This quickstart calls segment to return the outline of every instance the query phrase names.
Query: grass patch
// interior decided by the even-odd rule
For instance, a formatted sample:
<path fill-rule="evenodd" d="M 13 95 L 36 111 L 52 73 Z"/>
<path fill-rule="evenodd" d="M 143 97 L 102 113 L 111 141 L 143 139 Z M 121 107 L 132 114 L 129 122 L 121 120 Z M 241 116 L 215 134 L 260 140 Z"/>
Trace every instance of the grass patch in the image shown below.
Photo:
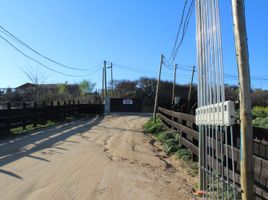
<path fill-rule="evenodd" d="M 54 125 L 57 123 L 54 121 L 48 120 L 50 121 L 48 121 L 44 124 L 38 124 L 35 126 L 32 124 L 26 126 L 24 130 L 23 127 L 19 127 L 10 129 L 10 133 L 16 135 L 25 133 L 31 131 L 38 129 L 43 128 Z"/>
<path fill-rule="evenodd" d="M 252 113 L 253 120 L 252 122 L 253 126 L 257 127 L 264 128 L 268 129 L 268 107 L 255 106 L 254 108 L 253 106 Z"/>
<path fill-rule="evenodd" d="M 23 134 L 28 132 L 31 131 L 36 130 L 38 129 L 48 127 L 56 124 L 60 121 L 54 120 L 49 120 L 45 123 L 43 124 L 36 124 L 36 126 L 33 124 L 26 125 L 25 129 L 22 128 L 24 127 L 19 127 L 10 129 L 6 134 L 6 136 Z M 92 115 L 90 114 L 75 114 L 77 115 L 70 116 L 66 116 L 64 120 L 71 121 L 69 120 L 79 119 L 84 117 L 88 117 Z"/>
<path fill-rule="evenodd" d="M 183 147 L 182 143 L 180 141 L 181 135 L 177 132 L 173 130 L 164 131 L 164 129 L 159 118 L 158 117 L 155 121 L 155 123 L 151 118 L 144 126 L 144 128 L 145 132 L 154 135 L 157 141 L 159 141 L 163 146 L 163 150 L 169 155 L 175 155 L 178 160 L 179 158 L 182 162 L 183 167 L 187 169 L 188 174 L 192 176 L 197 176 L 198 174 L 198 165 L 197 163 L 192 161 L 192 155 L 191 151 Z"/>
<path fill-rule="evenodd" d="M 164 130 L 162 124 L 161 125 L 161 120 L 158 118 L 157 117 L 155 121 L 152 120 L 154 119 L 151 119 L 147 122 L 146 123 L 144 126 L 144 128 L 145 132 L 151 134 L 155 134 L 160 132 Z"/>
<path fill-rule="evenodd" d="M 255 118 L 252 122 L 253 126 L 257 127 L 264 128 L 268 129 L 268 117 L 264 118 L 259 117 Z"/>

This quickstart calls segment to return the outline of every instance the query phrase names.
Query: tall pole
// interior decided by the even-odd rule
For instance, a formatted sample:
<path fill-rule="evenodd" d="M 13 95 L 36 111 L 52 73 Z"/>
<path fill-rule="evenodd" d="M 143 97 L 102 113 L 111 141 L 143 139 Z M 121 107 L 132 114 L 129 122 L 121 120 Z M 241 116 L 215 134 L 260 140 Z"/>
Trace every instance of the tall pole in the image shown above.
<path fill-rule="evenodd" d="M 191 81 L 189 87 L 188 97 L 187 108 L 187 112 L 190 113 L 190 106 L 192 93 L 192 89 L 194 74 L 195 70 L 195 66 L 193 66 L 192 71 Z"/>
<path fill-rule="evenodd" d="M 253 149 L 252 117 L 251 110 L 251 95 L 250 91 L 251 89 L 250 82 L 250 78 L 249 59 L 248 54 L 247 35 L 246 30 L 245 7 L 244 0 L 232 0 L 233 25 L 234 31 L 235 40 L 236 48 L 236 53 L 238 68 L 240 87 L 239 95 L 240 97 L 240 109 L 241 131 L 240 160 L 241 183 L 242 199 L 245 200 L 249 200 L 254 199 L 253 187 L 254 187 Z"/>
<path fill-rule="evenodd" d="M 104 96 L 104 68 L 103 66 L 102 75 L 102 91 L 101 89 L 102 100 L 103 102 Z"/>
<path fill-rule="evenodd" d="M 160 64 L 159 68 L 159 72 L 158 77 L 156 89 L 155 99 L 154 108 L 153 117 L 153 121 L 155 121 L 156 117 L 156 112 L 157 108 L 158 98 L 159 86 L 161 75 L 163 60 L 164 57 L 162 53 L 161 55 Z"/>
<path fill-rule="evenodd" d="M 110 67 L 111 69 L 111 98 L 113 95 L 113 65 L 112 62 Z"/>
<path fill-rule="evenodd" d="M 107 97 L 107 72 L 106 61 L 104 61 L 104 93 L 105 95 L 103 96 Z"/>
<path fill-rule="evenodd" d="M 172 107 L 174 105 L 175 93 L 176 79 L 177 64 L 175 64 L 174 69 L 174 76 L 173 81 L 172 96 Z"/>

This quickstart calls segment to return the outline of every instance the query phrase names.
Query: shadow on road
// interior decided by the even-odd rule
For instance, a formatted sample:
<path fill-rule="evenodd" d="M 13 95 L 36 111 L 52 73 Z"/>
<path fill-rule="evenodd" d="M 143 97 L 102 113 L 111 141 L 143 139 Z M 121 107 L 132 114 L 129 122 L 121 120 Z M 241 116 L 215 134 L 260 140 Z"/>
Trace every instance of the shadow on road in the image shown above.
<path fill-rule="evenodd" d="M 93 127 L 100 123 L 104 117 L 103 115 L 98 115 L 89 118 L 85 118 L 59 125 L 56 125 L 52 127 L 46 128 L 40 131 L 33 132 L 29 134 L 17 137 L 9 140 L 7 139 L 0 141 L 0 167 L 4 166 L 17 160 L 23 157 L 29 157 L 29 158 L 41 160 L 47 162 L 51 162 L 44 158 L 39 157 L 31 155 L 32 154 L 43 149 L 54 147 L 58 149 L 67 151 L 69 149 L 53 146 L 60 141 L 65 142 L 79 143 L 75 141 L 66 141 L 66 139 L 74 135 L 82 134 L 88 131 Z M 23 179 L 21 177 L 11 172 L 6 170 L 0 169 L 0 173 L 6 174 L 19 179 Z M 29 148 L 29 144 L 33 146 L 32 148 Z"/>

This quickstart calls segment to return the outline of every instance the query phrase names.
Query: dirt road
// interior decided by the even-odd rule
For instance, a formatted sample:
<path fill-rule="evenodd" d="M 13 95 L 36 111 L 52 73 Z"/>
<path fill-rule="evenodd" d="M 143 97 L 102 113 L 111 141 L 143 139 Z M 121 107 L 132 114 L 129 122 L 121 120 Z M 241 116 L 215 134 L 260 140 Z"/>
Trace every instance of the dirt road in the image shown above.
<path fill-rule="evenodd" d="M 149 118 L 145 115 L 115 115 L 97 116 L 90 119 L 84 119 L 52 127 L 27 135 L 11 140 L 4 140 L 0 141 L 0 200 L 89 200 L 93 199 L 114 200 L 145 200 L 192 199 L 191 189 L 194 185 L 193 180 L 195 179 L 185 176 L 185 170 L 177 166 L 171 159 L 166 157 L 162 151 L 155 147 L 155 141 L 142 133 L 142 126 Z"/>

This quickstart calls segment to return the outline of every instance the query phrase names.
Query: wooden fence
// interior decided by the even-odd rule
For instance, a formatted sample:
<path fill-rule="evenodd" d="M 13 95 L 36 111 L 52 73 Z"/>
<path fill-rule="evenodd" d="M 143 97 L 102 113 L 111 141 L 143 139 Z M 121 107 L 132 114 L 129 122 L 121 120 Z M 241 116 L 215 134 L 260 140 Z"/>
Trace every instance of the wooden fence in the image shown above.
<path fill-rule="evenodd" d="M 18 108 L 14 109 L 11 108 L 10 104 L 7 105 L 7 109 L 0 110 L 0 133 L 7 131 L 13 128 L 21 127 L 25 128 L 27 125 L 32 124 L 35 126 L 38 124 L 45 124 L 49 120 L 56 120 L 58 121 L 74 115 L 80 113 L 90 114 L 91 113 L 104 113 L 104 105 L 100 104 L 85 104 L 75 103 L 74 101 L 70 101 L 67 103 L 65 102 L 61 105 L 59 101 L 56 105 L 52 103 L 48 105 L 44 103 L 41 107 L 36 104 L 32 107 L 27 107 L 25 103 L 24 103 L 22 108 Z"/>
<path fill-rule="evenodd" d="M 158 114 L 164 126 L 168 129 L 174 129 L 178 131 L 181 135 L 180 140 L 182 144 L 192 152 L 194 158 L 198 158 L 198 128 L 195 124 L 195 116 L 183 113 L 176 112 L 159 107 L 158 108 Z M 253 129 L 254 139 L 254 178 L 255 182 L 254 189 L 256 199 L 263 199 L 268 200 L 268 142 L 264 138 L 268 138 L 268 131 L 264 129 L 255 128 Z M 235 174 L 235 181 L 237 185 L 240 185 L 240 150 L 239 146 L 240 142 L 239 133 L 239 125 L 234 128 L 234 146 Z M 229 174 L 229 178 L 232 182 L 232 166 L 227 166 L 224 163 L 224 173 L 225 179 L 228 172 Z M 207 144 L 215 144 L 209 146 L 209 151 L 215 151 L 217 143 L 219 149 L 221 144 L 217 142 L 215 138 L 209 138 L 214 141 Z M 227 145 L 224 145 L 224 155 L 231 159 L 231 146 Z M 214 161 L 212 165 L 208 163 L 208 167 L 215 168 L 217 162 L 216 158 L 209 158 Z M 226 156 L 226 147 L 229 150 Z M 221 169 L 222 168 L 221 163 L 219 163 Z M 229 143 L 230 137 L 228 140 L 228 145 Z"/>

